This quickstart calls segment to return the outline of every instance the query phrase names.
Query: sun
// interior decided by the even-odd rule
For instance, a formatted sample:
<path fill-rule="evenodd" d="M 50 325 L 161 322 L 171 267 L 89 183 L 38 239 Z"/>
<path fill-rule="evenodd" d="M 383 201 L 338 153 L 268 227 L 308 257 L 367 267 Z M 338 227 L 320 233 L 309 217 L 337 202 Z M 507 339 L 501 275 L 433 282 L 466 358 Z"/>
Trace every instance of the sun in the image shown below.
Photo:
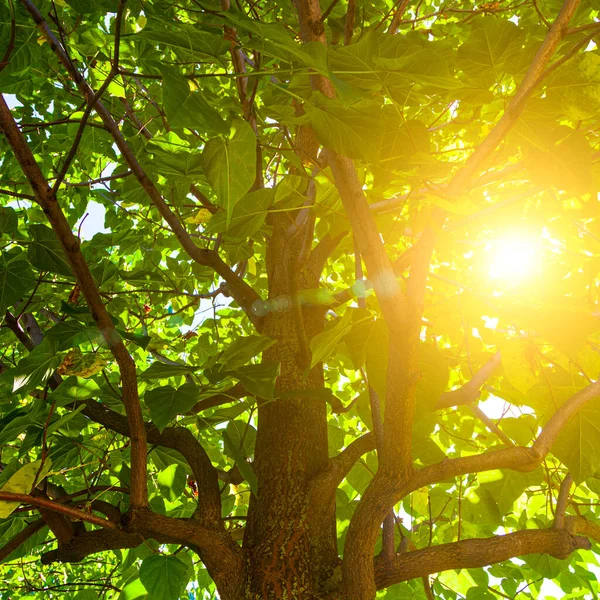
<path fill-rule="evenodd" d="M 539 266 L 540 260 L 540 247 L 539 240 L 532 236 L 522 235 L 523 236 L 513 235 L 496 239 L 490 242 L 485 248 L 488 253 L 487 268 L 487 273 L 490 278 L 505 285 L 514 284 L 531 277 Z"/>

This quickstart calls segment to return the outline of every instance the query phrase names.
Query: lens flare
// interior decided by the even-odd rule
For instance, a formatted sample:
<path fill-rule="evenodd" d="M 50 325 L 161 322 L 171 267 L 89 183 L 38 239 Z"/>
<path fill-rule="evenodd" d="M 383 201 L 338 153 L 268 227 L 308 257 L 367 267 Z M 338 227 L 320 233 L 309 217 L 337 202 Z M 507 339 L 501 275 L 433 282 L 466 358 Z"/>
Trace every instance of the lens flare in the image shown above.
<path fill-rule="evenodd" d="M 506 284 L 517 283 L 533 274 L 539 262 L 539 243 L 534 237 L 515 237 L 501 238 L 490 242 L 486 248 L 489 253 L 488 274 L 490 278 Z"/>

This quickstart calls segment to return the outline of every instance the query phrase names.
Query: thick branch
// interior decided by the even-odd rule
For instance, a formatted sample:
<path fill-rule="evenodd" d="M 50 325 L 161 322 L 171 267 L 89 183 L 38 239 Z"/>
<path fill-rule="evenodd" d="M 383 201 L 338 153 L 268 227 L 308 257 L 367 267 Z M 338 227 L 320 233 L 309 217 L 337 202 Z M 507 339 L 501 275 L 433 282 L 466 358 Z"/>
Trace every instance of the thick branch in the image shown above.
<path fill-rule="evenodd" d="M 343 569 L 343 589 L 351 600 L 358 600 L 374 597 L 375 592 L 372 553 L 381 522 L 398 497 L 394 490 L 406 484 L 406 459 L 400 458 L 398 463 L 402 470 L 389 472 L 384 462 L 367 489 L 353 517 L 348 531 Z M 527 73 L 501 119 L 453 178 L 448 187 L 447 193 L 452 199 L 462 194 L 471 180 L 481 169 L 487 159 L 515 124 L 566 30 L 567 25 L 579 4 L 579 0 L 565 0 L 563 7 L 536 55 Z M 401 372 L 388 371 L 388 397 L 386 401 L 385 446 L 393 452 L 392 443 L 397 441 L 402 456 L 410 455 L 411 437 L 398 439 L 386 438 L 393 431 L 405 435 L 411 428 L 401 422 L 395 427 L 396 420 L 409 418 L 412 425 L 411 405 L 415 402 L 410 386 L 415 357 L 411 356 Z M 486 462 L 508 462 L 507 468 L 522 468 L 520 461 L 525 453 L 529 459 L 528 463 L 537 465 L 548 449 L 564 422 L 555 430 L 552 419 L 532 449 L 513 448 L 499 451 L 492 460 L 486 455 L 455 460 L 462 462 L 447 461 L 460 471 L 470 472 L 488 469 Z M 424 232 L 432 241 L 427 241 L 420 250 L 420 257 L 412 262 L 410 278 L 407 287 L 408 302 L 404 305 L 396 302 L 408 324 L 415 326 L 424 288 L 423 283 L 437 229 L 445 219 L 444 211 L 436 209 L 433 227 Z M 382 309 L 391 331 L 391 342 L 400 356 L 413 351 L 411 343 L 415 329 L 405 332 L 405 342 L 398 338 L 394 321 L 388 319 L 386 305 L 382 302 Z M 355 188 L 352 201 L 368 208 L 362 189 Z M 380 252 L 384 252 L 380 239 L 371 239 Z M 410 479 L 411 483 L 428 469 L 424 469 Z M 393 355 L 390 351 L 390 365 L 394 364 Z M 349 211 L 350 221 L 354 227 L 354 219 Z M 368 255 L 363 252 L 369 270 Z M 388 424 L 390 415 L 395 424 Z M 381 302 L 380 291 L 374 287 Z M 344 197 L 340 187 L 340 196 Z M 597 395 L 595 388 L 592 395 Z M 387 452 L 382 458 L 387 459 Z M 395 294 L 390 295 L 396 300 Z"/>
<path fill-rule="evenodd" d="M 34 349 L 35 345 L 31 339 L 21 328 L 16 318 L 9 312 L 7 312 L 4 321 L 7 327 L 14 333 L 17 338 L 25 347 L 29 351 Z"/>
<path fill-rule="evenodd" d="M 492 451 L 477 455 L 458 458 L 443 461 L 417 471 L 409 483 L 410 491 L 454 477 L 471 473 L 497 469 L 511 469 L 517 471 L 526 472 L 534 470 L 549 453 L 552 445 L 573 416 L 588 402 L 600 396 L 600 382 L 596 382 L 579 391 L 563 404 L 559 408 L 549 420 L 536 440 L 531 447 L 516 446 L 511 448 Z"/>
<path fill-rule="evenodd" d="M 532 446 L 528 447 L 519 446 L 487 452 L 482 454 L 446 460 L 415 472 L 407 482 L 389 477 L 375 477 L 365 493 L 350 527 L 357 527 L 363 524 L 364 528 L 355 536 L 371 549 L 371 554 L 361 551 L 357 553 L 357 559 L 361 561 L 361 568 L 372 569 L 372 551 L 380 525 L 390 507 L 415 490 L 448 479 L 466 474 L 498 469 L 509 469 L 522 472 L 528 472 L 537 468 L 550 451 L 552 445 L 558 436 L 578 410 L 588 402 L 600 395 L 600 382 L 596 382 L 579 391 L 563 404 L 550 419 Z M 377 527 L 370 528 L 367 533 L 366 527 L 373 523 L 377 523 Z M 362 510 L 360 519 L 355 516 Z"/>
<path fill-rule="evenodd" d="M 147 439 L 149 443 L 174 449 L 181 453 L 189 464 L 198 485 L 198 507 L 196 515 L 197 522 L 207 526 L 216 527 L 221 523 L 221 506 L 217 472 L 200 443 L 189 430 L 183 427 L 166 427 L 161 434 L 153 425 L 145 424 Z M 86 400 L 82 413 L 94 421 L 122 435 L 130 437 L 130 429 L 128 421 L 125 417 L 94 400 Z"/>
<path fill-rule="evenodd" d="M 43 554 L 41 558 L 42 564 L 47 565 L 56 562 L 62 562 L 66 563 L 75 562 L 80 562 L 88 556 L 102 551 L 134 548 L 140 545 L 144 540 L 143 536 L 137 533 L 133 534 L 117 529 L 102 529 L 100 530 L 88 531 L 82 532 L 74 536 L 67 544 L 61 545 L 56 549 Z"/>
<path fill-rule="evenodd" d="M 482 538 L 465 540 L 396 555 L 393 561 L 376 561 L 375 578 L 377 589 L 383 589 L 396 583 L 448 570 L 483 567 L 513 558 L 531 554 L 548 554 L 560 559 L 566 558 L 574 551 L 580 549 L 590 549 L 591 545 L 588 539 L 574 535 L 566 530 L 546 529 L 548 530 L 527 530 L 489 538 Z"/>
<path fill-rule="evenodd" d="M 81 252 L 79 241 L 74 235 L 57 201 L 16 123 L 2 95 L 0 95 L 0 125 L 26 177 L 34 191 L 36 200 L 40 205 L 64 251 L 66 257 L 79 286 L 83 293 L 93 318 L 118 364 L 121 376 L 123 392 L 123 399 L 132 434 L 131 502 L 133 508 L 147 505 L 146 468 L 146 443 L 141 410 L 139 402 L 135 364 L 122 341 L 105 307 L 89 268 Z"/>

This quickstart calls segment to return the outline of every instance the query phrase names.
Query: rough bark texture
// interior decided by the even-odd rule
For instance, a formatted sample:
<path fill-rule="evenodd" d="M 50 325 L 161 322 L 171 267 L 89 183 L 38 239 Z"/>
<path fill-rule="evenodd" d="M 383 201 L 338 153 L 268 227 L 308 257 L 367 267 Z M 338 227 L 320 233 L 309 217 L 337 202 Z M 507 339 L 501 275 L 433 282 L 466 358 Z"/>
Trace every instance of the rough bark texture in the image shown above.
<path fill-rule="evenodd" d="M 332 509 L 319 527 L 311 527 L 309 509 L 308 486 L 310 479 L 327 467 L 326 404 L 322 397 L 294 396 L 293 391 L 319 390 L 323 387 L 322 366 L 315 366 L 307 376 L 306 345 L 323 327 L 323 312 L 317 309 L 292 310 L 299 289 L 315 287 L 315 278 L 303 268 L 304 228 L 310 224 L 310 219 L 299 227 L 287 216 L 273 218 L 274 231 L 268 256 L 270 312 L 264 318 L 263 333 L 277 340 L 277 344 L 264 353 L 264 359 L 279 361 L 282 369 L 276 387 L 277 394 L 284 397 L 260 404 L 258 414 L 258 429 L 254 467 L 259 481 L 258 498 L 252 498 L 244 545 L 248 549 L 251 568 L 250 598 L 318 598 L 317 590 L 325 585 L 337 563 L 337 552 L 335 542 L 335 514 Z"/>

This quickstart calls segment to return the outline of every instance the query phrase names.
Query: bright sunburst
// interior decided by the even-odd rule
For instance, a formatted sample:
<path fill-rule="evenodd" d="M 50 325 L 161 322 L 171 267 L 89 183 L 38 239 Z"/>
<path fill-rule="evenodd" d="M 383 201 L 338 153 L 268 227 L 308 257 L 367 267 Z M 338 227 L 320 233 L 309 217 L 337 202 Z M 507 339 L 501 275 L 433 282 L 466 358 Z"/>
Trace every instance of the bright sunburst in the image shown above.
<path fill-rule="evenodd" d="M 486 249 L 488 253 L 488 273 L 489 277 L 507 284 L 516 283 L 531 276 L 539 265 L 540 259 L 540 247 L 539 242 L 536 238 L 528 236 L 511 236 L 497 239 L 489 243 Z"/>

